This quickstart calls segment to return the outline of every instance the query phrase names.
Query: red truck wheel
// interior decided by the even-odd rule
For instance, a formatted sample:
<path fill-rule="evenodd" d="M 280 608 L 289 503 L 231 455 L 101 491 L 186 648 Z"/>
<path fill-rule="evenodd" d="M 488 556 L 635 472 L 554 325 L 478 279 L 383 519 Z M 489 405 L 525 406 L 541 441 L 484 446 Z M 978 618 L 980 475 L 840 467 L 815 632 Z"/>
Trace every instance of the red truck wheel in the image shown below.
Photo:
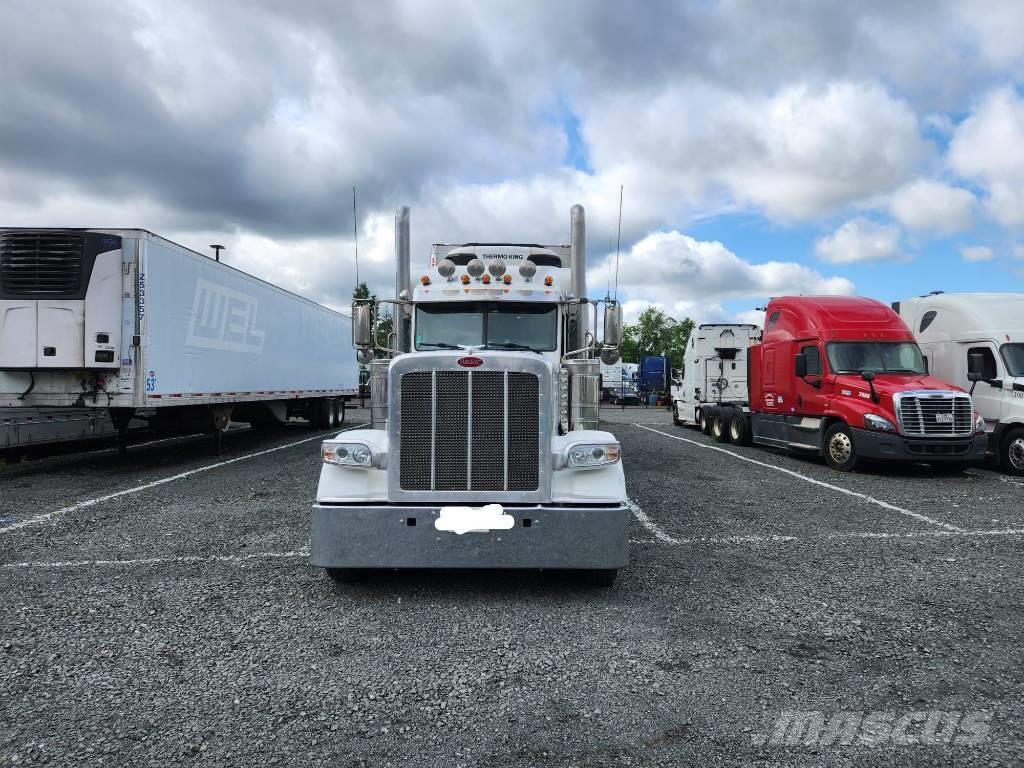
<path fill-rule="evenodd" d="M 851 471 L 858 465 L 858 460 L 852 434 L 849 428 L 845 423 L 839 422 L 830 427 L 826 433 L 824 443 L 824 454 L 827 464 L 833 469 L 840 471 Z"/>

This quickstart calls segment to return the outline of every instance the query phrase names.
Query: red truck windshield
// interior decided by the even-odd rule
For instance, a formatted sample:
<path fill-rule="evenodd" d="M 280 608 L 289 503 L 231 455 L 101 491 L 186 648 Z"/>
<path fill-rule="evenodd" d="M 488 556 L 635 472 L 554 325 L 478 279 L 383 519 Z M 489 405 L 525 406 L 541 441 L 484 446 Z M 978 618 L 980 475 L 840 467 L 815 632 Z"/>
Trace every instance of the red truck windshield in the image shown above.
<path fill-rule="evenodd" d="M 827 345 L 826 349 L 831 370 L 834 374 L 871 372 L 884 373 L 924 374 L 927 372 L 921 352 L 916 343 L 910 342 L 832 342 Z"/>

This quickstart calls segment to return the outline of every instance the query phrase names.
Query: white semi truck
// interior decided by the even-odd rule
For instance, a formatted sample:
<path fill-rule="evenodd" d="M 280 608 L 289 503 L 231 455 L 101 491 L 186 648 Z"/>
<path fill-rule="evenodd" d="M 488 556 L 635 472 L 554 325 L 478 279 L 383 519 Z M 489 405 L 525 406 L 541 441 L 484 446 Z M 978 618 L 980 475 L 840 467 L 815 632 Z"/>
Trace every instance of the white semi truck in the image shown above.
<path fill-rule="evenodd" d="M 733 406 L 741 410 L 749 406 L 748 380 L 748 351 L 750 346 L 760 342 L 761 328 L 752 324 L 701 323 L 695 326 L 690 336 L 684 355 L 684 375 L 680 385 L 672 387 L 672 409 L 674 422 L 678 425 L 698 426 L 706 434 L 711 435 L 720 441 L 726 441 L 724 431 L 728 426 L 714 416 L 720 406 Z"/>
<path fill-rule="evenodd" d="M 338 425 L 344 418 L 344 400 L 358 395 L 358 372 L 345 343 L 352 324 L 349 318 L 142 229 L 4 229 L 0 229 L 0 408 L 85 409 L 107 412 L 123 437 L 132 419 L 142 414 L 158 431 L 205 430 L 220 435 L 232 418 L 262 427 L 301 415 L 322 429 Z"/>
<path fill-rule="evenodd" d="M 359 361 L 371 364 L 371 428 L 344 432 L 322 444 L 323 464 L 312 515 L 311 560 L 338 581 L 357 577 L 368 569 L 437 568 L 564 569 L 577 571 L 593 582 L 608 584 L 628 561 L 629 522 L 620 445 L 613 434 L 599 429 L 599 359 L 615 362 L 621 334 L 621 306 L 605 304 L 603 343 L 596 343 L 597 302 L 586 300 L 583 208 L 572 208 L 571 245 L 489 244 L 434 245 L 430 266 L 409 285 L 409 208 L 396 213 L 397 273 L 393 348 L 377 348 L 372 305 L 357 301 L 353 307 L 353 339 Z"/>
<path fill-rule="evenodd" d="M 988 453 L 995 455 L 1003 471 L 1020 476 L 1024 474 L 1024 293 L 996 293 L 949 294 L 938 292 L 893 303 L 893 307 L 912 331 L 933 375 L 973 392 L 974 407 L 984 419 L 988 436 Z M 977 370 L 983 371 L 981 381 L 976 384 L 968 378 L 972 355 Z"/>

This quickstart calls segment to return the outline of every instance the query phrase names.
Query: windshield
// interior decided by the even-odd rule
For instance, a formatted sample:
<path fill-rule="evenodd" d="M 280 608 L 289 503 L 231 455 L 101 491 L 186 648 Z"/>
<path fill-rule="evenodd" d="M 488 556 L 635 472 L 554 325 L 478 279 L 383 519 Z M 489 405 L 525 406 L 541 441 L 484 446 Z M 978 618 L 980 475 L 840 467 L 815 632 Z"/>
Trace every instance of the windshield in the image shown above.
<path fill-rule="evenodd" d="M 915 342 L 834 342 L 827 345 L 827 355 L 832 373 L 860 373 L 864 371 L 915 374 L 923 374 L 927 373 L 921 351 Z"/>
<path fill-rule="evenodd" d="M 1015 343 L 1011 344 L 1004 344 L 1001 348 L 1002 355 L 1007 368 L 1008 374 L 1012 377 L 1024 377 L 1024 344 L 1020 343 Z"/>
<path fill-rule="evenodd" d="M 502 302 L 473 302 L 450 304 L 417 304 L 415 340 L 416 349 L 480 347 L 499 349 L 518 349 L 536 351 L 554 351 L 557 347 L 557 304 L 533 304 Z"/>

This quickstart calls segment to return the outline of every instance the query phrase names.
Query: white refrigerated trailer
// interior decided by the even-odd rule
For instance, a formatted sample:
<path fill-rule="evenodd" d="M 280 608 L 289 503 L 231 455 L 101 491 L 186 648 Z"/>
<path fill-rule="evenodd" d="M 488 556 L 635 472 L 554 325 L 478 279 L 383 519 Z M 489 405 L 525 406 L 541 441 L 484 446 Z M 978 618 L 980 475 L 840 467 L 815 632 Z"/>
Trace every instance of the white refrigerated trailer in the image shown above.
<path fill-rule="evenodd" d="M 358 371 L 348 347 L 351 331 L 350 318 L 142 229 L 1 229 L 0 234 L 0 408 L 87 408 L 107 411 L 122 435 L 133 417 L 142 414 L 160 431 L 207 429 L 220 435 L 232 418 L 263 427 L 298 415 L 325 429 L 343 421 L 345 400 L 358 395 Z"/>

